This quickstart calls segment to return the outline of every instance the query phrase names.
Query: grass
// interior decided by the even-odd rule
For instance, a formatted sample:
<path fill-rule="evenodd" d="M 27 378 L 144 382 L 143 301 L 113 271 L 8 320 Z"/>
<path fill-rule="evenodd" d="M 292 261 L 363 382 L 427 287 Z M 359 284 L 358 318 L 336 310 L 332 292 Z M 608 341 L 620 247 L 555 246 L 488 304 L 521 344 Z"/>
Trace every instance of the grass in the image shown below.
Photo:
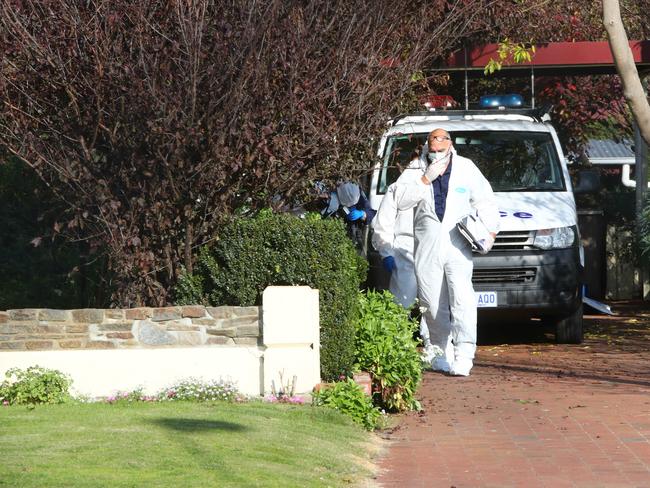
<path fill-rule="evenodd" d="M 180 486 L 184 487 L 229 486 L 339 486 L 355 484 L 371 477 L 368 468 L 371 436 L 337 411 L 298 405 L 268 404 L 255 402 L 246 404 L 170 402 L 162 403 L 103 404 L 99 403 L 40 406 L 32 410 L 22 407 L 0 407 L 0 486 L 23 487 L 133 487 Z"/>

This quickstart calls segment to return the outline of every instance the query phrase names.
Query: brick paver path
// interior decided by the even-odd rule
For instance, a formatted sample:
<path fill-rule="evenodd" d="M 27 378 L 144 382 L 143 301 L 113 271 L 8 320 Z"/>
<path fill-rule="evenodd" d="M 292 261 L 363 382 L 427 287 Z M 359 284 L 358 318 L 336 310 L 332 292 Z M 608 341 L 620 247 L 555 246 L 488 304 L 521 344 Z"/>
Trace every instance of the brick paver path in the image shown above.
<path fill-rule="evenodd" d="M 403 415 L 397 428 L 385 435 L 390 441 L 388 453 L 382 460 L 377 481 L 381 486 L 422 487 L 650 487 L 650 312 L 622 306 L 621 315 L 612 320 L 597 316 L 589 316 L 587 338 L 584 344 L 575 346 L 554 345 L 543 337 L 521 344 L 485 344 L 480 346 L 475 368 L 469 378 L 453 377 L 431 372 L 426 372 L 420 394 L 425 412 Z"/>

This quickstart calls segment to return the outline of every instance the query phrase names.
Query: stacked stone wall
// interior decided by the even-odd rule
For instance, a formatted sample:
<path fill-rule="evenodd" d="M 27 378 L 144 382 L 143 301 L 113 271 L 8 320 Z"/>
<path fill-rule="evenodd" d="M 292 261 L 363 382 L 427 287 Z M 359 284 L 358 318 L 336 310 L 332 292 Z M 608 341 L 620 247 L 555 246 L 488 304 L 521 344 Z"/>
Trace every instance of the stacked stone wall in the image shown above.
<path fill-rule="evenodd" d="M 57 310 L 51 309 L 23 309 L 0 311 L 0 351 L 99 349 L 117 349 L 202 346 L 251 346 L 262 345 L 261 307 L 230 307 L 179 306 L 159 308 Z"/>

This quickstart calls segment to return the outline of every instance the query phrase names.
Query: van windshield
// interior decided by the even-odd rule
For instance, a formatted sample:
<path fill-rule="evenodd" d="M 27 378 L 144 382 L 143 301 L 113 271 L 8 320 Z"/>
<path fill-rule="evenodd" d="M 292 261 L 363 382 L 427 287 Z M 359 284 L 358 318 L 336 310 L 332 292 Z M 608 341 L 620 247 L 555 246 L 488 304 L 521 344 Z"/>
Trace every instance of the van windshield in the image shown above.
<path fill-rule="evenodd" d="M 528 191 L 564 191 L 565 187 L 560 162 L 550 133 L 517 131 L 449 131 L 458 154 L 472 160 L 488 180 L 495 192 Z M 397 179 L 403 168 L 407 167 L 412 158 L 416 149 L 422 148 L 426 141 L 427 133 L 420 134 L 396 135 L 388 140 L 378 187 L 378 193 L 385 193 L 387 187 Z"/>

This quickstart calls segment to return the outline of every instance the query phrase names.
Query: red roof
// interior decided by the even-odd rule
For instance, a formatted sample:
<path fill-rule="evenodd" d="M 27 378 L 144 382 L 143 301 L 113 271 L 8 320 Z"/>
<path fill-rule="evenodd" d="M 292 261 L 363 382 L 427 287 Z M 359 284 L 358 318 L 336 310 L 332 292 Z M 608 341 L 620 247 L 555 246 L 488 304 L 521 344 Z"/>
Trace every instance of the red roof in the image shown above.
<path fill-rule="evenodd" d="M 578 70 L 588 70 L 594 72 L 614 72 L 613 58 L 607 41 L 597 41 L 595 42 L 555 42 L 535 45 L 536 50 L 531 62 L 504 65 L 502 70 L 523 69 L 529 70 L 532 65 L 536 70 L 540 69 L 574 68 Z M 445 65 L 439 68 L 446 71 L 463 70 L 483 70 L 490 59 L 498 59 L 497 44 L 489 44 L 455 52 L 449 57 Z M 650 40 L 637 40 L 629 42 L 634 59 L 638 66 L 650 66 Z"/>

